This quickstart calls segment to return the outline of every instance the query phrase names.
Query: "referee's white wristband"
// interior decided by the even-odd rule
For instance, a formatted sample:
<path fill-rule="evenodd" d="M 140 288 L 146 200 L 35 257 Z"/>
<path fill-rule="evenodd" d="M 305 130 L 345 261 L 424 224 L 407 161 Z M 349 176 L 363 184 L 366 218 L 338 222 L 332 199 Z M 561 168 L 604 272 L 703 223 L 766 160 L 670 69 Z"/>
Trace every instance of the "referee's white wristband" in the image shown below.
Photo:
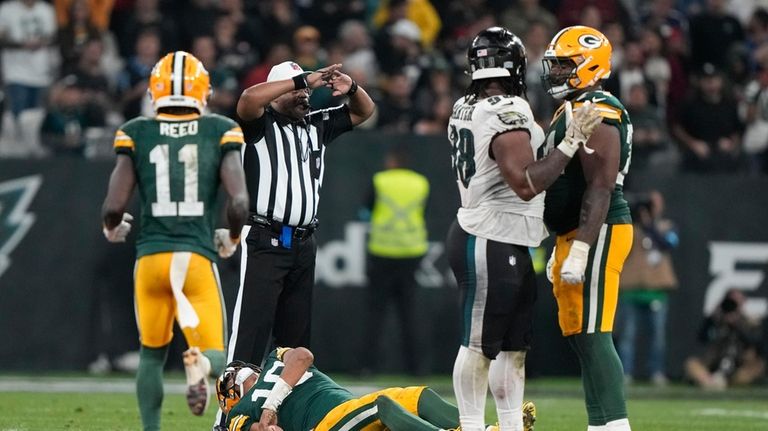
<path fill-rule="evenodd" d="M 292 390 L 292 387 L 283 380 L 282 378 L 278 377 L 269 395 L 264 403 L 261 408 L 271 410 L 276 412 L 279 407 L 287 396 Z"/>

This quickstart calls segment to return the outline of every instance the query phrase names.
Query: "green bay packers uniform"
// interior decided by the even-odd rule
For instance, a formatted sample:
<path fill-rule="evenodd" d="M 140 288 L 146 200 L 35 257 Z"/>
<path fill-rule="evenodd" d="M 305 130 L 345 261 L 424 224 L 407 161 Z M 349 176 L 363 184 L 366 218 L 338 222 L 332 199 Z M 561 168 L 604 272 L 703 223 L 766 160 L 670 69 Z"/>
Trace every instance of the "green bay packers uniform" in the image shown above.
<path fill-rule="evenodd" d="M 567 256 L 578 228 L 583 196 L 587 186 L 581 163 L 577 156 L 572 159 L 561 175 L 546 192 L 544 218 L 548 228 L 557 234 L 555 262 L 553 269 L 555 295 L 558 301 L 560 327 L 564 335 L 612 331 L 618 295 L 618 283 L 621 270 L 632 243 L 632 232 L 629 206 L 623 196 L 623 181 L 628 172 L 631 159 L 632 124 L 624 106 L 616 97 L 605 91 L 592 91 L 580 95 L 574 102 L 574 110 L 588 100 L 595 104 L 605 123 L 618 128 L 620 150 L 619 171 L 606 218 L 597 241 L 591 248 L 590 257 L 583 284 L 569 285 L 559 282 L 560 267 Z M 561 108 L 555 115 L 547 135 L 545 151 L 552 151 L 564 137 L 567 124 Z"/>
<path fill-rule="evenodd" d="M 284 400 L 278 411 L 278 425 L 285 431 L 335 431 L 343 429 L 350 431 L 382 431 L 386 429 L 380 420 L 376 405 L 376 399 L 381 396 L 386 396 L 397 403 L 409 413 L 417 414 L 419 398 L 426 387 L 391 388 L 369 394 L 356 399 L 350 392 L 337 384 L 313 365 L 306 372 Z M 227 417 L 227 426 L 229 431 L 248 431 L 253 423 L 258 423 L 262 413 L 262 407 L 285 365 L 282 360 L 284 353 L 291 349 L 280 349 L 273 351 L 267 358 L 257 382 L 241 397 L 239 402 L 231 409 Z"/>
<path fill-rule="evenodd" d="M 153 118 L 140 117 L 127 122 L 117 131 L 114 143 L 115 151 L 132 158 L 140 195 L 142 229 L 137 240 L 137 262 L 135 274 L 136 312 L 142 344 L 148 347 L 166 346 L 171 341 L 173 320 L 177 318 L 190 346 L 198 346 L 202 350 L 223 350 L 225 329 L 223 307 L 215 262 L 217 255 L 213 242 L 215 220 L 218 213 L 216 198 L 220 182 L 220 163 L 225 152 L 239 150 L 243 142 L 242 132 L 234 121 L 218 115 L 177 115 L 159 114 Z"/>

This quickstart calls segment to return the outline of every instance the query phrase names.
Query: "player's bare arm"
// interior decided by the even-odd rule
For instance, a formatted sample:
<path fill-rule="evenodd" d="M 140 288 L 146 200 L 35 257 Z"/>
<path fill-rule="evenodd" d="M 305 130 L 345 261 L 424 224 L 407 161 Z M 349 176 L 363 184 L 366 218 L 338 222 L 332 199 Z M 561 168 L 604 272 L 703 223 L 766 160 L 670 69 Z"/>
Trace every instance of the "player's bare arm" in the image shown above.
<path fill-rule="evenodd" d="M 226 213 L 229 229 L 229 234 L 232 239 L 239 238 L 241 230 L 248 216 L 249 201 L 248 196 L 244 173 L 240 161 L 240 153 L 237 151 L 228 151 L 224 156 L 221 162 L 220 171 L 220 175 L 221 181 L 228 195 L 228 200 L 226 208 Z"/>
<path fill-rule="evenodd" d="M 326 85 L 328 76 L 340 68 L 341 64 L 334 64 L 310 73 L 299 75 L 294 78 L 260 83 L 245 89 L 238 100 L 237 109 L 237 115 L 243 120 L 247 121 L 256 119 L 262 116 L 266 107 L 271 101 L 288 92 L 300 90 L 304 88 L 314 89 Z"/>
<path fill-rule="evenodd" d="M 277 410 L 279 406 L 313 363 L 314 357 L 311 351 L 303 347 L 290 349 L 282 353 L 282 360 L 285 365 L 278 379 L 274 385 L 262 407 L 262 414 L 258 423 L 251 426 L 250 431 L 255 431 L 266 430 L 268 425 L 277 425 Z"/>
<path fill-rule="evenodd" d="M 117 154 L 116 164 L 110 177 L 107 195 L 102 207 L 102 217 L 104 225 L 107 229 L 112 229 L 119 225 L 123 219 L 123 215 L 130 201 L 136 181 L 133 163 L 132 159 L 128 155 L 122 154 Z"/>
<path fill-rule="evenodd" d="M 333 89 L 333 96 L 349 95 L 349 103 L 350 119 L 354 127 L 368 119 L 373 113 L 375 108 L 375 104 L 368 94 L 363 88 L 358 86 L 351 77 L 339 71 L 334 71 L 330 76 L 327 86 Z"/>
<path fill-rule="evenodd" d="M 620 149 L 619 142 L 620 138 L 618 128 L 605 124 L 601 124 L 588 141 L 588 146 L 596 151 L 592 154 L 587 154 L 583 149 L 578 152 L 587 185 L 582 201 L 578 231 L 575 239 L 590 245 L 594 244 L 608 212 L 612 192 L 615 188 L 617 176 L 619 171 Z"/>
<path fill-rule="evenodd" d="M 530 145 L 530 137 L 527 131 L 518 130 L 502 134 L 494 138 L 491 145 L 492 155 L 496 160 L 503 176 L 508 184 L 522 200 L 528 201 L 547 188 L 554 182 L 571 159 L 560 151 L 555 151 L 547 157 L 536 162 Z M 526 179 L 526 170 L 530 180 Z"/>

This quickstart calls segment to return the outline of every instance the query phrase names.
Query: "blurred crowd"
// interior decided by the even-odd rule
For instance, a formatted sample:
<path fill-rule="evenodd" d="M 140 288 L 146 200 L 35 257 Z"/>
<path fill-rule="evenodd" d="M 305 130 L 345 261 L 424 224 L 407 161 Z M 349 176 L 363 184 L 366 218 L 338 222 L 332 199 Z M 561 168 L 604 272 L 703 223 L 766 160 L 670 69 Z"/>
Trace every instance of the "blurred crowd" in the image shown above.
<path fill-rule="evenodd" d="M 366 126 L 384 132 L 437 135 L 444 134 L 453 103 L 467 85 L 465 47 L 477 32 L 492 25 L 503 25 L 521 37 L 528 51 L 528 96 L 538 121 L 546 126 L 557 103 L 540 86 L 541 59 L 550 39 L 563 26 L 582 24 L 601 29 L 613 43 L 613 73 L 604 86 L 625 102 L 634 124 L 633 167 L 690 172 L 717 172 L 763 175 L 768 171 L 768 15 L 768 0 L 447 0 L 134 0 L 7 0 L 0 2 L 0 44 L 2 51 L 2 130 L 0 157 L 38 157 L 64 154 L 86 157 L 110 156 L 111 135 L 123 120 L 142 114 L 153 115 L 146 91 L 150 69 L 164 53 L 179 49 L 190 51 L 204 63 L 211 75 L 213 92 L 209 110 L 231 116 L 242 89 L 265 80 L 271 65 L 293 58 L 307 71 L 337 62 L 374 96 L 379 110 Z M 312 93 L 311 104 L 320 109 L 340 102 L 322 89 Z"/>

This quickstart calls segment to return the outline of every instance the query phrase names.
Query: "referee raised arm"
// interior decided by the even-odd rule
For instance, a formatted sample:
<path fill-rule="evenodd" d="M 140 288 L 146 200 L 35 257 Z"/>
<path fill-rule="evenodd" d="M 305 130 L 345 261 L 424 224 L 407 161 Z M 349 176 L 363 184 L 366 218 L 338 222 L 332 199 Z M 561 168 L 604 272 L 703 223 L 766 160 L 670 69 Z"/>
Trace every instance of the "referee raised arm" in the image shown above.
<path fill-rule="evenodd" d="M 340 70 L 341 65 L 337 64 L 312 72 L 304 72 L 297 63 L 290 61 L 273 66 L 266 81 L 246 89 L 241 96 L 237 108 L 246 144 L 243 151 L 243 162 L 250 199 L 250 218 L 242 233 L 241 283 L 234 311 L 232 332 L 227 360 L 237 359 L 259 364 L 274 338 L 275 345 L 288 347 L 309 346 L 316 245 L 313 234 L 318 225 L 316 216 L 324 172 L 324 157 L 327 144 L 370 117 L 374 110 L 374 104 L 366 91 Z M 311 111 L 309 103 L 310 90 L 324 86 L 332 88 L 334 96 L 348 95 L 349 102 L 334 108 Z"/>

